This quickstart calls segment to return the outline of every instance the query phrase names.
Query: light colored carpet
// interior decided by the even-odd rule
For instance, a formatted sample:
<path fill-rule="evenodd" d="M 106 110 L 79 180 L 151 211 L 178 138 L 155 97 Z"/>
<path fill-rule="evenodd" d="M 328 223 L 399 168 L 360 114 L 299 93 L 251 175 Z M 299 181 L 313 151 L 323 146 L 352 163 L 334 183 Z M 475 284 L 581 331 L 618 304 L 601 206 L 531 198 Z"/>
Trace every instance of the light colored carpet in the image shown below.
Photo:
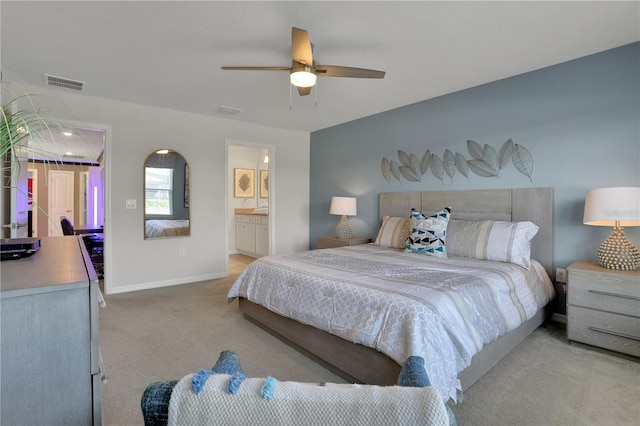
<path fill-rule="evenodd" d="M 246 373 L 254 377 L 273 376 L 280 380 L 345 383 L 342 379 L 244 319 L 237 309 L 237 302 L 227 304 L 226 294 L 236 277 L 252 259 L 241 255 L 230 257 L 230 278 L 131 293 L 106 296 L 107 307 L 100 310 L 100 343 L 108 382 L 103 385 L 103 419 L 105 425 L 142 425 L 140 397 L 148 384 L 157 380 L 179 379 L 202 368 L 211 368 L 222 350 L 231 349 L 238 353 Z M 640 425 L 640 364 L 567 344 L 562 325 L 548 324 L 538 329 L 488 374 L 465 393 L 464 401 L 452 408 L 460 425 Z"/>

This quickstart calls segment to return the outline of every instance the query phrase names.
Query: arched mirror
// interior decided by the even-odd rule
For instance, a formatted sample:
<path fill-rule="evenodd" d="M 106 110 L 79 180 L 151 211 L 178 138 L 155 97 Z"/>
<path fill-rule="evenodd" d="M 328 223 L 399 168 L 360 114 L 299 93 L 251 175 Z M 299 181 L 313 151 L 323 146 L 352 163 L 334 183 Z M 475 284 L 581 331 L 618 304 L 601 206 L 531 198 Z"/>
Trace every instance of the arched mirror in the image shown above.
<path fill-rule="evenodd" d="M 145 239 L 177 237 L 190 235 L 189 192 L 189 167 L 184 157 L 176 151 L 168 149 L 162 149 L 150 154 L 147 158 L 144 165 L 144 190 L 145 198 L 144 203 Z"/>

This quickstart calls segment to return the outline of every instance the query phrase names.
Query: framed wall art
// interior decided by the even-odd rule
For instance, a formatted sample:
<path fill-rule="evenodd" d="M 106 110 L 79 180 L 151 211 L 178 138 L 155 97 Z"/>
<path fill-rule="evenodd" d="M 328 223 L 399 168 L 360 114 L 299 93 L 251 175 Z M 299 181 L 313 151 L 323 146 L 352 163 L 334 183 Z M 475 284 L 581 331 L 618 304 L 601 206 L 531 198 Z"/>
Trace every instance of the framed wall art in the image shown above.
<path fill-rule="evenodd" d="M 255 169 L 234 168 L 234 197 L 239 198 L 251 198 L 255 197 Z"/>
<path fill-rule="evenodd" d="M 268 198 L 269 194 L 268 175 L 269 174 L 268 170 L 260 170 L 260 190 L 259 194 L 260 198 Z"/>

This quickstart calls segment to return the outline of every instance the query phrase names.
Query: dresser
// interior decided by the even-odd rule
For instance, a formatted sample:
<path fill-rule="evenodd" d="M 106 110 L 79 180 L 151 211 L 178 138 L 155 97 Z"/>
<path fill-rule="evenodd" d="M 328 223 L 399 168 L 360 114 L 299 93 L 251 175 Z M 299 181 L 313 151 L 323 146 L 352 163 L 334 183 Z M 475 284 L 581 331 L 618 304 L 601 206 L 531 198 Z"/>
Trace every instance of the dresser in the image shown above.
<path fill-rule="evenodd" d="M 567 288 L 567 340 L 579 342 L 634 356 L 640 358 L 640 271 L 621 271 L 604 268 L 595 262 L 578 261 L 569 266 Z"/>
<path fill-rule="evenodd" d="M 1 319 L 1 364 L 0 425 L 98 425 L 102 424 L 101 381 L 98 341 L 98 314 L 99 294 L 98 279 L 80 236 L 41 237 L 41 249 L 30 257 L 16 260 L 1 261 L 2 282 L 0 287 Z"/>
<path fill-rule="evenodd" d="M 362 237 L 340 238 L 336 236 L 326 236 L 318 238 L 317 243 L 317 248 L 320 249 L 340 247 L 351 246 L 370 243 L 372 239 Z"/>

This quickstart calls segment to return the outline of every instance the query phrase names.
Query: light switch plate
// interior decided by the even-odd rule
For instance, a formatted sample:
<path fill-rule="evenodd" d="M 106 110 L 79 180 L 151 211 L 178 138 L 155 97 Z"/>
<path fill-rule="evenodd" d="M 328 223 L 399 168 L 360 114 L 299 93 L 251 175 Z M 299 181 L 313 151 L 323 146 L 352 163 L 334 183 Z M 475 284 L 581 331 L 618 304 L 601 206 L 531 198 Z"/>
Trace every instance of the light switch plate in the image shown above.
<path fill-rule="evenodd" d="M 137 207 L 137 203 L 135 199 L 131 200 L 126 200 L 126 209 L 136 209 Z"/>

